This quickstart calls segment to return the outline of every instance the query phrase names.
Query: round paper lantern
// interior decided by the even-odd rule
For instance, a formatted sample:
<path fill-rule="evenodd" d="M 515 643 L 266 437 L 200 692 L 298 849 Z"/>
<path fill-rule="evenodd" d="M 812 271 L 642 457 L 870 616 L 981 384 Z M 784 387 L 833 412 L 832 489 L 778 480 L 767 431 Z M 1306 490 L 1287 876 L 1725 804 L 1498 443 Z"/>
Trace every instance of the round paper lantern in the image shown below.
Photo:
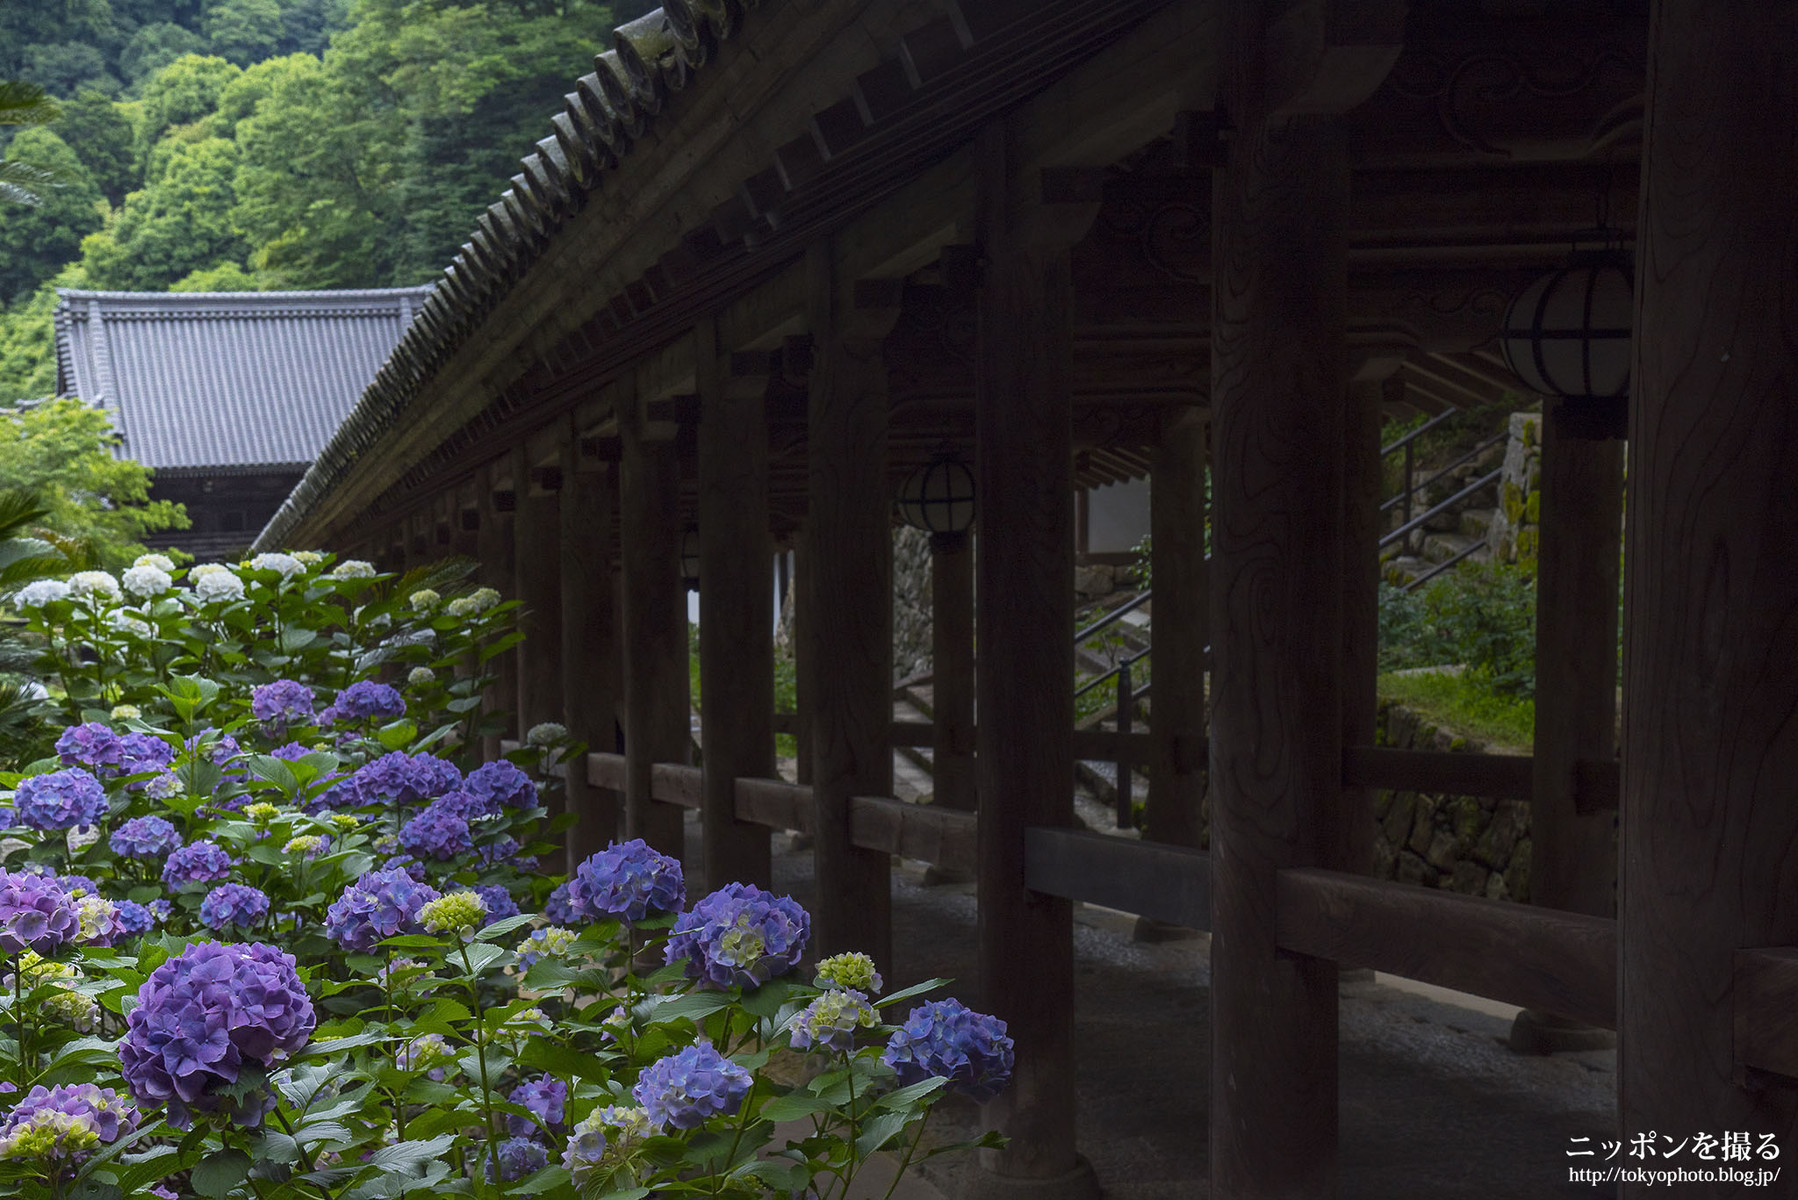
<path fill-rule="evenodd" d="M 687 590 L 697 590 L 700 584 L 700 541 L 698 531 L 689 527 L 682 535 L 680 564 L 683 582 Z"/>
<path fill-rule="evenodd" d="M 975 518 L 975 482 L 972 470 L 956 456 L 943 455 L 917 470 L 902 483 L 897 499 L 900 516 L 909 526 L 934 533 L 960 533 L 970 528 Z"/>
<path fill-rule="evenodd" d="M 1531 391 L 1574 399 L 1623 397 L 1627 392 L 1631 357 L 1633 302 L 1629 260 L 1615 251 L 1576 252 L 1566 266 L 1537 279 L 1514 298 L 1506 313 L 1502 335 L 1503 353 L 1511 369 Z"/>

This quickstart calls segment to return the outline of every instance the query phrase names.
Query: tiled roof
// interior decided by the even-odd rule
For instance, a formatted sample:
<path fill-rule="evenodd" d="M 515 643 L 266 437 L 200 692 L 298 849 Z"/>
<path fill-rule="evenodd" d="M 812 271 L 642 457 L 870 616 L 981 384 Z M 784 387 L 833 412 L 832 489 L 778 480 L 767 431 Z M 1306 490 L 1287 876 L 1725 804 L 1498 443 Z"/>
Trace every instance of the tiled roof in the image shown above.
<path fill-rule="evenodd" d="M 55 316 L 59 392 L 105 407 L 123 438 L 122 454 L 153 468 L 180 469 L 306 464 L 314 460 L 375 376 L 434 289 L 428 287 L 351 291 L 229 293 L 138 293 L 62 290 Z"/>

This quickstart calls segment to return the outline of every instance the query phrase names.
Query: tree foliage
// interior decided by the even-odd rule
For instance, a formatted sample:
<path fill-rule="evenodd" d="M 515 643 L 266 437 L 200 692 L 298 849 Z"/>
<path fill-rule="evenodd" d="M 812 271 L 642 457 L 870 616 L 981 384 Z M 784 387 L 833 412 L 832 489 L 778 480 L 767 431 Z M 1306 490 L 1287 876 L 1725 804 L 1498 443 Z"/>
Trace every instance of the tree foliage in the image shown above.
<path fill-rule="evenodd" d="M 44 172 L 52 182 L 42 190 L 38 205 L 13 209 L 0 224 L 0 298 L 27 297 L 39 285 L 56 274 L 65 262 L 79 254 L 82 238 L 100 228 L 105 203 L 92 177 L 73 150 L 51 128 L 39 126 L 20 131 L 8 149 L 9 158 Z"/>

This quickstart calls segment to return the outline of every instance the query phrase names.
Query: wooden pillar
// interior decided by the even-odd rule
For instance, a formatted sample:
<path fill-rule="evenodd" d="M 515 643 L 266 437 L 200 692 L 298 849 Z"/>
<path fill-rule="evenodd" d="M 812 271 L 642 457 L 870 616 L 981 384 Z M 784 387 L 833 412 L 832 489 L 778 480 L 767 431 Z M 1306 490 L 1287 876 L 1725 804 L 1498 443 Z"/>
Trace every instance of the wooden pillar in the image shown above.
<path fill-rule="evenodd" d="M 1212 899 L 1211 1183 L 1218 1197 L 1333 1197 L 1337 1180 L 1337 971 L 1334 962 L 1281 954 L 1275 946 L 1275 873 L 1328 862 L 1328 820 L 1341 785 L 1342 452 L 1344 443 L 1347 151 L 1330 118 L 1256 119 L 1253 93 L 1225 100 L 1244 119 L 1225 166 L 1214 172 L 1212 367 L 1214 550 L 1212 577 L 1214 667 L 1210 750 Z M 1259 34 L 1227 42 L 1220 55 L 1251 71 L 1262 47 Z"/>
<path fill-rule="evenodd" d="M 503 501 L 493 479 L 491 468 L 483 468 L 477 479 L 479 514 L 478 534 L 481 584 L 506 594 L 511 592 L 513 565 L 510 526 L 511 493 L 508 488 Z M 513 654 L 500 653 L 483 668 L 492 672 L 496 680 L 485 692 L 484 710 L 490 719 L 497 718 L 500 728 L 484 736 L 482 754 L 485 760 L 492 761 L 500 757 L 500 740 L 512 735 L 516 689 Z"/>
<path fill-rule="evenodd" d="M 1618 603 L 1623 503 L 1623 442 L 1570 436 L 1563 416 L 1569 401 L 1545 399 L 1540 488 L 1540 535 L 1536 581 L 1536 688 L 1531 811 L 1530 901 L 1546 907 L 1608 917 L 1615 915 L 1615 819 L 1611 811 L 1580 813 L 1576 807 L 1575 772 L 1579 760 L 1611 760 L 1615 753 Z M 1533 1052 L 1594 1049 L 1614 1044 L 1613 1033 L 1528 1009 L 1513 1022 L 1512 1047 Z"/>
<path fill-rule="evenodd" d="M 651 800 L 651 766 L 658 762 L 686 763 L 690 756 L 689 700 L 686 595 L 680 572 L 681 521 L 678 465 L 673 442 L 646 440 L 634 385 L 620 387 L 616 402 L 621 449 L 620 494 L 622 633 L 626 754 L 625 829 L 627 837 L 642 838 L 661 853 L 679 856 L 685 851 L 681 809 Z"/>
<path fill-rule="evenodd" d="M 801 635 L 808 643 L 813 797 L 816 808 L 814 849 L 818 897 L 815 932 L 820 955 L 860 949 L 884 968 L 891 964 L 890 859 L 886 853 L 857 848 L 850 843 L 850 798 L 859 795 L 891 796 L 893 783 L 890 731 L 892 708 L 891 494 L 887 485 L 887 379 L 881 343 L 897 316 L 896 289 L 839 279 L 831 244 L 819 241 L 807 250 L 808 312 L 815 353 L 809 398 L 807 551 L 799 586 L 809 593 Z"/>
<path fill-rule="evenodd" d="M 1016 1043 L 1017 1069 L 1007 1090 L 985 1106 L 984 1121 L 1011 1139 L 1005 1151 L 982 1151 L 982 1163 L 1015 1195 L 1024 1180 L 1035 1182 L 1044 1196 L 1097 1197 L 1097 1180 L 1075 1149 L 1072 903 L 1025 889 L 1024 839 L 1027 827 L 1073 825 L 1073 648 L 1074 500 L 1070 378 L 1072 285 L 1068 250 L 1090 223 L 1096 203 L 1046 204 L 1044 173 L 1018 169 L 1011 129 L 1001 122 L 986 129 L 979 147 L 977 232 L 985 270 L 978 296 L 975 402 L 981 539 L 977 570 L 979 975 L 986 1006 L 1006 1021 Z"/>
<path fill-rule="evenodd" d="M 1733 1064 L 1733 950 L 1798 945 L 1798 893 L 1791 868 L 1798 839 L 1798 721 L 1798 571 L 1792 552 L 1798 544 L 1798 338 L 1798 229 L 1789 199 L 1798 188 L 1798 24 L 1789 5 L 1721 5 L 1700 0 L 1657 0 L 1651 15 L 1629 443 L 1626 548 L 1621 882 L 1620 1115 L 1624 1132 L 1724 1130 L 1773 1135 L 1787 1158 L 1798 1130 L 1798 1095 L 1789 1079 L 1753 1076 Z M 1708 1198 L 1739 1194 L 1739 1184 L 1687 1183 L 1684 1194 Z M 1643 1185 L 1624 1183 L 1621 1196 L 1654 1195 Z"/>
<path fill-rule="evenodd" d="M 516 502 L 514 520 L 514 593 L 521 605 L 519 626 L 525 637 L 517 648 L 519 735 L 538 723 L 560 720 L 562 714 L 560 553 L 558 548 L 560 529 L 558 496 L 536 481 L 527 448 L 521 445 L 512 452 L 511 467 Z"/>
<path fill-rule="evenodd" d="M 811 553 L 809 548 L 810 528 L 808 522 L 794 537 L 792 579 L 790 585 L 793 590 L 793 623 L 792 638 L 795 674 L 795 721 L 796 783 L 809 784 L 812 778 L 812 716 L 816 682 L 811 676 L 814 657 L 810 631 L 813 623 L 809 586 Z"/>
<path fill-rule="evenodd" d="M 1205 731 L 1205 656 L 1210 637 L 1205 555 L 1205 488 L 1207 419 L 1200 411 L 1183 411 L 1164 420 L 1150 476 L 1153 630 L 1154 703 L 1150 731 L 1156 743 L 1147 798 L 1145 836 L 1152 840 L 1190 847 L 1200 846 Z"/>
<path fill-rule="evenodd" d="M 768 888 L 771 881 L 769 829 L 735 818 L 735 778 L 775 776 L 773 717 L 774 698 L 772 573 L 773 545 L 769 527 L 766 373 L 736 378 L 717 340 L 716 321 L 707 318 L 695 330 L 696 373 L 701 406 L 698 436 L 698 505 L 701 569 L 699 637 L 703 747 L 702 803 L 704 876 L 710 889 L 741 881 Z"/>
<path fill-rule="evenodd" d="M 968 812 L 976 807 L 974 609 L 972 532 L 931 534 L 932 599 L 933 804 Z"/>
<path fill-rule="evenodd" d="M 614 530 L 616 511 L 616 476 L 611 465 L 583 471 L 577 429 L 571 427 L 561 449 L 560 527 L 563 713 L 571 735 L 594 751 L 613 751 L 619 686 L 617 622 L 613 594 Z M 619 813 L 616 792 L 589 784 L 583 762 L 570 767 L 567 788 L 568 807 L 576 819 L 567 836 L 569 870 L 617 837 Z"/>

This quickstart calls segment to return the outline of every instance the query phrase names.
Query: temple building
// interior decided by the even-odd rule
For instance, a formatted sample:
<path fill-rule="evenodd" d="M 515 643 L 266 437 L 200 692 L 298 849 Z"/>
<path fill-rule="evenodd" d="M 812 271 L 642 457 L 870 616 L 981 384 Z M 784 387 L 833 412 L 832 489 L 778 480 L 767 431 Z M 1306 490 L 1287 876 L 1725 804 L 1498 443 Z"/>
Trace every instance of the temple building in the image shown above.
<path fill-rule="evenodd" d="M 137 293 L 61 290 L 55 317 L 59 393 L 106 409 L 122 439 L 117 453 L 154 469 L 152 497 L 185 504 L 192 528 L 157 535 L 151 541 L 210 559 L 242 552 L 283 500 L 351 409 L 433 289 L 425 287 L 377 290 L 243 293 Z"/>

